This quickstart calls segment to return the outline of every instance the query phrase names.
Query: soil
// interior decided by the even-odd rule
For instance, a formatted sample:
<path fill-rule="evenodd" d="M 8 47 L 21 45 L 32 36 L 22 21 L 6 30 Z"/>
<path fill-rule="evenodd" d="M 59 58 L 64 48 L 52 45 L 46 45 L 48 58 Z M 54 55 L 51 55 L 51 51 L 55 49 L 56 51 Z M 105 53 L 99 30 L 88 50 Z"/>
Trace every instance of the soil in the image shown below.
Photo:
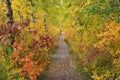
<path fill-rule="evenodd" d="M 60 37 L 59 42 L 59 47 L 56 52 L 53 56 L 53 60 L 50 66 L 49 67 L 48 75 L 47 76 L 48 80 L 82 80 L 78 74 L 77 71 L 76 67 L 73 62 L 70 56 L 68 46 L 64 41 L 64 35 L 63 33 Z"/>

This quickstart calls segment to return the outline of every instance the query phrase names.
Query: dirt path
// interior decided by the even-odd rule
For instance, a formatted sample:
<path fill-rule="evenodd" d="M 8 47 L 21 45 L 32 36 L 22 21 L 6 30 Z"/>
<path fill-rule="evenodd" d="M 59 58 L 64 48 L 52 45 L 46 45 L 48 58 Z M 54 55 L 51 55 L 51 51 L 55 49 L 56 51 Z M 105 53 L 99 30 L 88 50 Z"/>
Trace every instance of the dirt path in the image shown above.
<path fill-rule="evenodd" d="M 57 51 L 53 56 L 53 61 L 51 65 L 50 66 L 49 72 L 48 75 L 48 80 L 83 80 L 81 79 L 80 79 L 78 75 L 77 74 L 76 68 L 73 64 L 70 58 L 70 57 L 67 44 L 64 42 L 64 35 L 62 35 L 61 37 L 60 35 L 59 46 L 59 47 Z"/>

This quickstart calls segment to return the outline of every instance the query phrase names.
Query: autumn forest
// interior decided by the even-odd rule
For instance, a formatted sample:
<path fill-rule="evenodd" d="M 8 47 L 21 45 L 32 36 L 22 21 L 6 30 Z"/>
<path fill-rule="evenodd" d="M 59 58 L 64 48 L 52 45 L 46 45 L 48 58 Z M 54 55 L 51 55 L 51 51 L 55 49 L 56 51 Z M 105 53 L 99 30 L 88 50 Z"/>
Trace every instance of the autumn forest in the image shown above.
<path fill-rule="evenodd" d="M 120 80 L 120 0 L 0 0 L 0 80 Z"/>

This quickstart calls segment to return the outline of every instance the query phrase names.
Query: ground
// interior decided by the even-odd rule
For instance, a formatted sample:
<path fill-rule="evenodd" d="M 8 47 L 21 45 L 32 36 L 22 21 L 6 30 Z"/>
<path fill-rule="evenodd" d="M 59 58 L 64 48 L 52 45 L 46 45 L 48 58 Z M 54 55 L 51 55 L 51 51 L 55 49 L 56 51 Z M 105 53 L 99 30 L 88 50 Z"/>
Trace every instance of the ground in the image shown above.
<path fill-rule="evenodd" d="M 59 47 L 56 52 L 53 56 L 53 60 L 50 66 L 49 67 L 49 71 L 47 76 L 48 78 L 48 80 L 82 80 L 79 75 L 78 76 L 77 70 L 70 56 L 68 46 L 64 41 L 64 36 L 63 33 L 60 37 L 59 42 Z"/>

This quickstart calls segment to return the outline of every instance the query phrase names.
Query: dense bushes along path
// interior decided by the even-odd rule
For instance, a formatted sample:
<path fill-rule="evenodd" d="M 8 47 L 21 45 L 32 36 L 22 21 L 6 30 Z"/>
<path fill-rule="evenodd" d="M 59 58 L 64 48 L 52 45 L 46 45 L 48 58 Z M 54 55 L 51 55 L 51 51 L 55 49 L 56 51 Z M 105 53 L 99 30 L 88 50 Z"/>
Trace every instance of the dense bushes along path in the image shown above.
<path fill-rule="evenodd" d="M 67 44 L 64 42 L 64 35 L 61 35 L 60 38 L 59 43 L 59 47 L 57 51 L 53 56 L 53 61 L 51 65 L 50 64 L 50 69 L 48 75 L 48 80 L 81 80 L 79 76 L 77 75 L 77 71 L 75 66 L 73 64 L 70 58 L 70 57 Z"/>

